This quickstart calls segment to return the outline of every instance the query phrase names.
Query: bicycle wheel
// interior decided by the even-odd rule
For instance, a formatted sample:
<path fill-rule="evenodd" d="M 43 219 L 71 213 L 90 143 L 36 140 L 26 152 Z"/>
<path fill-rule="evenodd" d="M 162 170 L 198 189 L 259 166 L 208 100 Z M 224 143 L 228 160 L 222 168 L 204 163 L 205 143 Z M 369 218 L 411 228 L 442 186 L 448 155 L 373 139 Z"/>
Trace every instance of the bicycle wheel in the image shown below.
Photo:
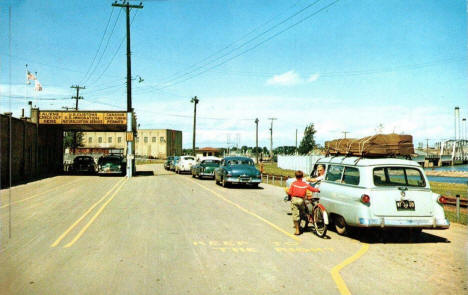
<path fill-rule="evenodd" d="M 314 225 L 316 234 L 320 237 L 324 237 L 326 234 L 327 230 L 327 226 L 324 219 L 324 213 L 320 206 L 315 206 L 313 209 L 313 213 Z"/>

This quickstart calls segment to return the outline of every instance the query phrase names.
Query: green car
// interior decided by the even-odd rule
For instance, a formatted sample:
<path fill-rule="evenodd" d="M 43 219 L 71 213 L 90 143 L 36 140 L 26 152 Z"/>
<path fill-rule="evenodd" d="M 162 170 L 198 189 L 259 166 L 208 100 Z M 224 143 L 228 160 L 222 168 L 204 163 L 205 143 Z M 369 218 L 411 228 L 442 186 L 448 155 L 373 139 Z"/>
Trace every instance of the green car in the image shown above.
<path fill-rule="evenodd" d="M 245 157 L 225 157 L 220 163 L 219 167 L 215 169 L 215 180 L 217 184 L 221 183 L 225 188 L 231 184 L 247 184 L 256 187 L 261 183 L 261 174 L 259 170 L 257 170 L 252 159 Z"/>
<path fill-rule="evenodd" d="M 214 179 L 214 172 L 215 168 L 219 167 L 219 162 L 220 164 L 221 159 L 214 157 L 207 157 L 205 158 L 201 158 L 199 163 L 198 163 L 191 168 L 192 177 L 196 178 L 196 177 L 200 178 L 205 177 Z"/>
<path fill-rule="evenodd" d="M 114 174 L 125 175 L 126 169 L 126 162 L 122 156 L 114 155 L 107 155 L 109 156 L 104 156 L 98 159 L 98 174 L 101 175 L 110 174 Z"/>
<path fill-rule="evenodd" d="M 164 169 L 166 170 L 170 170 L 170 163 L 172 162 L 174 157 L 172 156 L 168 156 L 164 164 Z"/>

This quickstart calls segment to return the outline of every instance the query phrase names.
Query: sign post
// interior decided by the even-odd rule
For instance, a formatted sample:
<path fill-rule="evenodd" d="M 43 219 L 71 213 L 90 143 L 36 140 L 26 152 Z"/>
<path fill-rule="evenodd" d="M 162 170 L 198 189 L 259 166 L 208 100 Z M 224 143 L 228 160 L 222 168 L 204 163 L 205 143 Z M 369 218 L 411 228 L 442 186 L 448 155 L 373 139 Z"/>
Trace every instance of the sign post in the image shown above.
<path fill-rule="evenodd" d="M 127 156 L 126 177 L 130 179 L 133 175 L 134 167 L 134 147 L 133 124 L 133 113 L 131 112 L 127 112 Z M 132 136 L 128 136 L 131 132 Z"/>

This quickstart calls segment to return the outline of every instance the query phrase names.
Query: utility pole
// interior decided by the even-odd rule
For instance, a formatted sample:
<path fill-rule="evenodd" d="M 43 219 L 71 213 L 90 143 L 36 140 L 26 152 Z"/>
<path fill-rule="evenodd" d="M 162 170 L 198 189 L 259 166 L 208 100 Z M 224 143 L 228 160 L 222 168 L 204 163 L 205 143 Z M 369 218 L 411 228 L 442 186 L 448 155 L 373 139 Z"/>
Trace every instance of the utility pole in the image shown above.
<path fill-rule="evenodd" d="M 429 154 L 428 141 L 431 139 L 425 139 L 426 141 L 426 154 L 428 155 L 426 155 L 428 158 Z"/>
<path fill-rule="evenodd" d="M 274 158 L 273 157 L 273 121 L 278 119 L 276 118 L 269 118 L 267 119 L 271 120 L 270 137 L 270 159 Z"/>
<path fill-rule="evenodd" d="M 116 1 L 111 5 L 114 7 L 121 7 L 126 9 L 126 22 L 127 44 L 127 171 L 126 175 L 128 178 L 132 177 L 133 172 L 134 168 L 134 132 L 133 119 L 132 96 L 132 87 L 131 64 L 130 23 L 130 8 L 135 9 L 142 9 L 143 7 L 142 2 L 138 5 L 131 5 L 128 0 L 123 0 L 121 4 Z"/>
<path fill-rule="evenodd" d="M 341 132 L 344 134 L 344 139 L 346 139 L 346 135 L 351 132 L 345 131 Z"/>
<path fill-rule="evenodd" d="M 256 161 L 257 165 L 259 160 L 258 159 L 258 127 L 259 119 L 257 118 L 255 119 L 256 129 Z"/>
<path fill-rule="evenodd" d="M 295 146 L 297 152 L 297 148 L 298 136 L 298 130 L 296 127 L 296 137 Z"/>
<path fill-rule="evenodd" d="M 83 99 L 83 97 L 78 95 L 80 94 L 79 93 L 80 89 L 87 89 L 84 86 L 82 87 L 78 85 L 72 85 L 71 88 L 75 88 L 76 90 L 76 96 L 71 96 L 73 97 L 71 98 L 76 100 L 76 104 L 75 109 L 77 112 L 78 108 L 78 103 L 79 99 Z"/>
<path fill-rule="evenodd" d="M 82 87 L 78 85 L 73 85 L 70 87 L 76 89 L 76 96 L 71 96 L 73 97 L 71 98 L 76 100 L 76 103 L 75 110 L 78 111 L 78 103 L 79 99 L 83 99 L 83 97 L 78 95 L 80 94 L 79 93 L 80 89 L 85 89 L 84 85 L 83 87 Z M 77 131 L 73 131 L 73 154 L 76 154 L 77 142 Z"/>
<path fill-rule="evenodd" d="M 194 103 L 194 113 L 193 130 L 193 148 L 192 153 L 194 157 L 195 155 L 195 149 L 196 127 L 196 107 L 199 102 L 199 98 L 198 100 L 197 96 L 194 96 L 191 100 L 191 101 L 189 102 Z"/>

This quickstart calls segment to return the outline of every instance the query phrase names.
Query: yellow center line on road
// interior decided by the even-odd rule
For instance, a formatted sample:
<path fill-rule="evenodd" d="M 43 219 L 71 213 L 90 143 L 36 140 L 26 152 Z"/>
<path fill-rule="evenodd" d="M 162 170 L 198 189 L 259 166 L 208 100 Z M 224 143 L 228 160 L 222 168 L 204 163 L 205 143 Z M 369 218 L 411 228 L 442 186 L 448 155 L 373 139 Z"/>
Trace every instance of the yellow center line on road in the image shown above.
<path fill-rule="evenodd" d="M 79 224 L 79 222 L 83 219 L 100 203 L 120 184 L 124 182 L 125 178 L 123 178 L 113 185 L 109 191 L 100 199 L 91 206 L 81 217 L 77 220 L 61 235 L 57 239 L 52 245 L 51 243 L 51 247 L 56 247 L 61 241 L 75 226 Z"/>
<path fill-rule="evenodd" d="M 333 279 L 338 287 L 339 291 L 341 295 L 351 295 L 351 294 L 344 281 L 341 277 L 339 273 L 341 269 L 350 264 L 358 259 L 369 249 L 369 245 L 367 244 L 363 244 L 359 250 L 353 256 L 349 257 L 345 260 L 339 264 L 334 267 L 331 271 L 331 274 Z"/>
<path fill-rule="evenodd" d="M 16 203 L 21 203 L 28 200 L 41 196 L 52 191 L 57 189 L 58 188 L 72 184 L 77 182 L 82 179 L 77 179 L 77 180 L 69 182 L 69 183 L 62 184 L 48 190 L 38 193 L 27 198 L 12 202 L 11 205 L 18 204 Z M 0 206 L 0 209 L 8 207 L 11 204 L 4 204 L 6 205 Z"/>
<path fill-rule="evenodd" d="M 121 183 L 121 185 L 116 189 L 112 195 L 101 207 L 97 212 L 90 220 L 75 237 L 74 239 L 64 246 L 64 248 L 67 248 L 73 245 L 83 234 L 87 229 L 101 213 L 104 209 L 112 200 L 117 194 L 124 185 L 126 182 L 126 178 L 125 181 Z"/>
<path fill-rule="evenodd" d="M 236 207 L 242 211 L 250 215 L 255 217 L 260 220 L 264 222 L 273 228 L 289 237 L 290 238 L 297 241 L 301 241 L 301 239 L 289 233 L 285 230 L 276 225 L 262 217 L 254 213 L 232 201 L 226 198 L 220 194 L 201 184 L 188 178 L 188 180 L 200 186 L 206 190 L 212 193 L 219 198 L 228 203 Z"/>

